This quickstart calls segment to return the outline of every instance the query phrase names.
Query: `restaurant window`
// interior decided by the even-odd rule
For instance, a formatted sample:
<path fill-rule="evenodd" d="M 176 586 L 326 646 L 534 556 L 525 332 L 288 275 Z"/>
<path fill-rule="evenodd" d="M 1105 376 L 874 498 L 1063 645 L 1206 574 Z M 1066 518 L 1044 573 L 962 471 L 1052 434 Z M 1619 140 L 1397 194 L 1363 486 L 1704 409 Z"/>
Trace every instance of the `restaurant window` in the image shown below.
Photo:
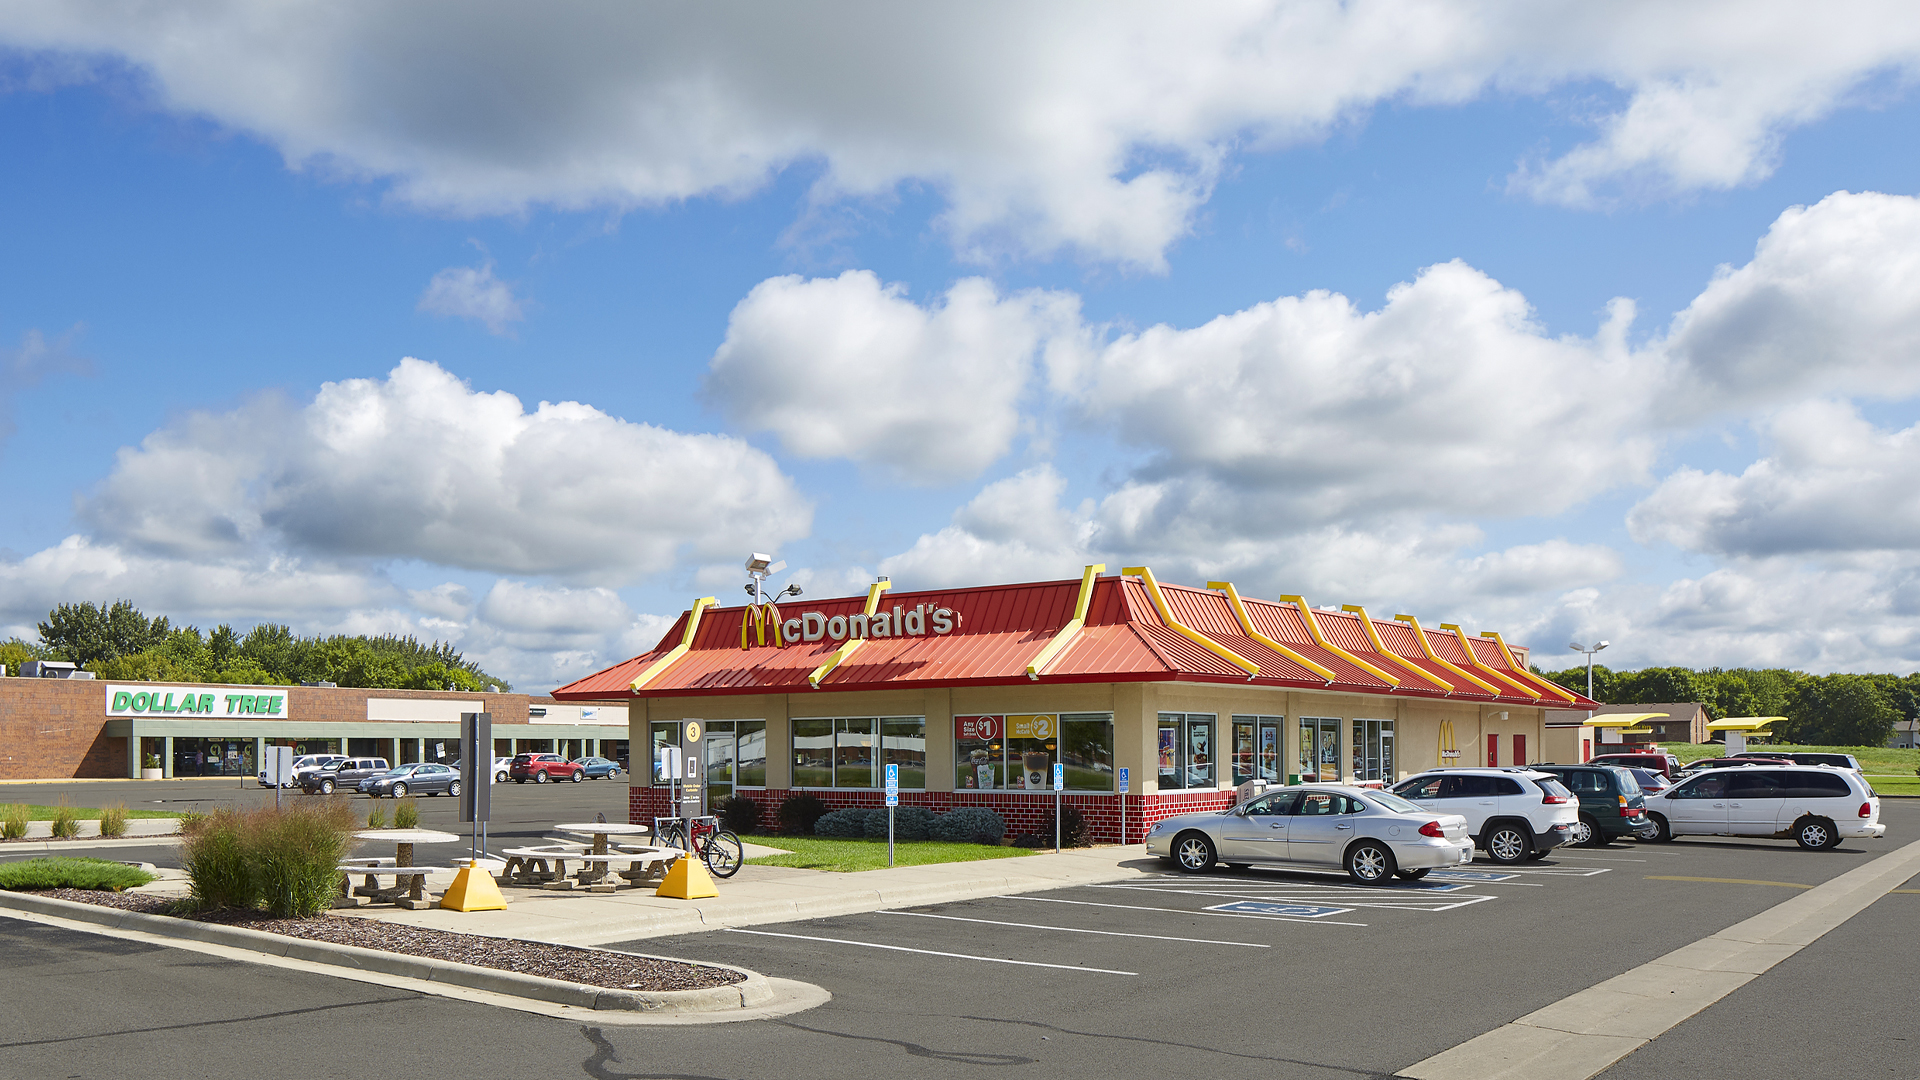
<path fill-rule="evenodd" d="M 1160 712 L 1158 719 L 1158 776 L 1160 789 L 1215 788 L 1215 747 L 1213 742 L 1215 714 L 1199 714 Z"/>
<path fill-rule="evenodd" d="M 1231 751 L 1232 783 L 1236 786 L 1258 779 L 1274 784 L 1281 783 L 1279 759 L 1280 752 L 1282 717 L 1235 715 L 1233 719 L 1233 742 Z"/>
<path fill-rule="evenodd" d="M 1394 761 L 1394 720 L 1354 719 L 1351 724 L 1351 736 L 1352 778 L 1356 781 L 1384 781 L 1390 783 L 1396 779 Z"/>
<path fill-rule="evenodd" d="M 1298 744 L 1300 779 L 1305 782 L 1340 782 L 1339 742 L 1341 721 L 1337 718 L 1317 717 L 1302 717 L 1299 721 L 1299 740 Z"/>
<path fill-rule="evenodd" d="M 767 757 L 766 748 L 766 721 L 740 721 L 738 725 L 737 739 L 738 787 L 764 788 L 766 784 Z"/>
<path fill-rule="evenodd" d="M 956 789 L 1051 790 L 1053 765 L 1061 764 L 1066 791 L 1114 791 L 1112 713 L 1070 713 L 1066 714 L 1014 714 L 955 716 L 954 721 Z"/>
<path fill-rule="evenodd" d="M 900 765 L 900 787 L 909 790 L 925 790 L 925 722 L 924 717 L 801 718 L 792 721 L 793 788 L 877 789 L 884 786 L 884 763 Z"/>
<path fill-rule="evenodd" d="M 649 760 L 653 763 L 652 782 L 656 785 L 667 785 L 675 778 L 668 768 L 665 750 L 678 746 L 679 726 L 676 721 L 654 722 L 649 725 L 650 737 Z M 524 741 L 520 752 L 528 752 Z"/>

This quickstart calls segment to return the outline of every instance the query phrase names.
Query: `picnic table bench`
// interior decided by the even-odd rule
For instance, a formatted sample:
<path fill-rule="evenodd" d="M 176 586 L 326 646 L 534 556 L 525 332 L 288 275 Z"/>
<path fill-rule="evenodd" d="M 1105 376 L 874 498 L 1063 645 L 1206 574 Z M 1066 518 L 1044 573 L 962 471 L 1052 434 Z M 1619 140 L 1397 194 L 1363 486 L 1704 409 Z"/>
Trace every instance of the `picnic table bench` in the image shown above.
<path fill-rule="evenodd" d="M 433 902 L 422 895 L 426 876 L 436 872 L 451 872 L 449 868 L 378 865 L 385 860 L 361 859 L 342 862 L 335 867 L 341 874 L 339 894 L 334 907 L 351 907 L 373 902 L 390 902 L 409 910 L 420 910 L 432 906 Z M 352 887 L 351 878 L 355 875 L 364 876 L 364 885 Z M 383 877 L 394 878 L 392 886 L 382 886 L 378 880 Z"/>
<path fill-rule="evenodd" d="M 545 845 L 505 849 L 506 866 L 499 879 L 502 885 L 536 885 L 553 891 L 570 890 L 579 885 L 590 891 L 612 892 L 615 886 L 607 881 L 609 863 L 626 862 L 629 868 L 615 873 L 632 885 L 639 886 L 661 880 L 668 866 L 683 853 L 676 849 L 610 847 L 605 851 L 596 852 L 587 844 L 562 841 Z M 569 861 L 584 864 L 570 879 L 567 865 Z"/>

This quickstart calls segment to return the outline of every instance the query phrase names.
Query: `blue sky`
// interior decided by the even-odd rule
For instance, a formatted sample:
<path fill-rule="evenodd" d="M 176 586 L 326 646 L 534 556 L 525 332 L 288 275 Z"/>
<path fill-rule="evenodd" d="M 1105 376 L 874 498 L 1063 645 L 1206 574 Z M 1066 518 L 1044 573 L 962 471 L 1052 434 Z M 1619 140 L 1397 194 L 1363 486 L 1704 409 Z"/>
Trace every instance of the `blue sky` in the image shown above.
<path fill-rule="evenodd" d="M 910 587 L 1073 576 L 1083 562 L 1150 563 L 1166 581 L 1230 577 L 1252 595 L 1295 593 L 1502 631 L 1558 667 L 1567 639 L 1609 638 L 1608 661 L 1911 671 L 1920 664 L 1919 460 L 1920 190 L 1920 19 L 1892 5 L 1867 27 L 1810 25 L 1791 5 L 1739 5 L 1747 31 L 1728 36 L 1708 5 L 1668 23 L 1658 10 L 1541 5 L 1532 24 L 1498 23 L 1467 5 L 1291 4 L 1169 12 L 1118 6 L 1097 33 L 1075 28 L 1091 9 L 984 6 L 937 16 L 828 4 L 814 26 L 767 26 L 733 6 L 604 22 L 589 5 L 529 25 L 514 9 L 462 5 L 468 34 L 441 34 L 452 9 L 295 5 L 261 19 L 215 5 L 178 16 L 107 4 L 0 16 L 0 456 L 14 513 L 0 520 L 0 632 L 28 635 L 52 602 L 124 597 L 173 619 L 447 638 L 520 687 L 540 690 L 643 650 L 695 595 L 735 596 L 746 551 L 775 549 L 812 596 L 853 591 L 881 572 Z"/>

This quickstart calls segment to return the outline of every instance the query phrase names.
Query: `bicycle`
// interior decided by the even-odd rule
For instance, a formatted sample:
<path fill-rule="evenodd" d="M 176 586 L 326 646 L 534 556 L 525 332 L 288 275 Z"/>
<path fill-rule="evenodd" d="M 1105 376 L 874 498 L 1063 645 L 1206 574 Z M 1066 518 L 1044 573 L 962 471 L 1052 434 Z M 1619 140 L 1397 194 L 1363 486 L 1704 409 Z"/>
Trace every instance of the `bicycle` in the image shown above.
<path fill-rule="evenodd" d="M 744 861 L 744 849 L 738 835 L 720 828 L 716 817 L 700 817 L 693 819 L 693 833 L 690 847 L 685 821 L 678 819 L 656 820 L 656 844 L 677 847 L 699 856 L 712 874 L 724 879 L 736 873 Z"/>

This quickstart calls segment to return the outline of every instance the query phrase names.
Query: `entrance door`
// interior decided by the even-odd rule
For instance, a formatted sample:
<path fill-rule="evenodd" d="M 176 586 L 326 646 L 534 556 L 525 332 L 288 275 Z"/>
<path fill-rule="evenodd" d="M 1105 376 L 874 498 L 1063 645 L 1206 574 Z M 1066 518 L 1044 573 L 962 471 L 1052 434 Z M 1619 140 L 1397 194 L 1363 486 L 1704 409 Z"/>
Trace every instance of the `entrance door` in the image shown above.
<path fill-rule="evenodd" d="M 1529 764 L 1527 752 L 1527 737 L 1523 734 L 1514 734 L 1512 738 L 1513 746 L 1513 765 L 1524 765 Z"/>
<path fill-rule="evenodd" d="M 719 803 L 733 796 L 736 778 L 735 734 L 731 732 L 708 734 L 705 739 L 706 804 L 708 813 L 712 813 Z"/>
<path fill-rule="evenodd" d="M 1486 741 L 1487 767 L 1498 767 L 1498 734 L 1487 734 Z"/>

